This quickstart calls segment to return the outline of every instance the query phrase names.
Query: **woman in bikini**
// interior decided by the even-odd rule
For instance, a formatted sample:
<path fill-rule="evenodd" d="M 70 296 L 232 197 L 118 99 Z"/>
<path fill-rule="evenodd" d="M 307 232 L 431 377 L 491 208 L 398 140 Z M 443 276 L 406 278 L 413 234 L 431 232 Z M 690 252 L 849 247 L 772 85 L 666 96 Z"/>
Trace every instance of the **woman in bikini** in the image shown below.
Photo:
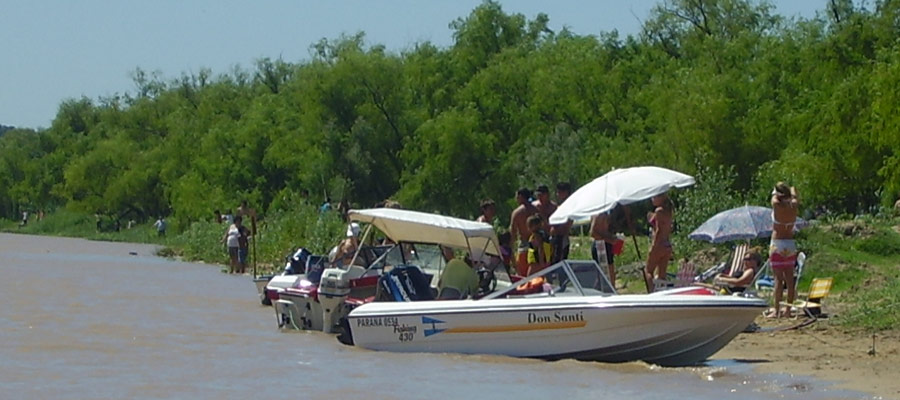
<path fill-rule="evenodd" d="M 652 197 L 651 202 L 655 208 L 648 219 L 651 226 L 651 247 L 649 252 L 644 275 L 648 293 L 653 291 L 653 279 L 667 280 L 667 268 L 672 255 L 672 246 L 670 240 L 671 235 L 674 210 L 673 202 L 668 197 L 666 193 Z"/>
<path fill-rule="evenodd" d="M 775 276 L 774 293 L 775 311 L 773 316 L 777 318 L 781 316 L 781 309 L 782 291 L 786 285 L 788 291 L 787 302 L 792 304 L 796 295 L 796 286 L 794 282 L 794 269 L 797 258 L 797 251 L 794 239 L 794 227 L 798 213 L 799 203 L 797 192 L 795 188 L 779 181 L 772 192 L 771 203 L 773 210 L 773 233 L 769 250 L 771 266 Z M 787 318 L 791 316 L 791 306 L 787 304 L 784 314 Z"/>

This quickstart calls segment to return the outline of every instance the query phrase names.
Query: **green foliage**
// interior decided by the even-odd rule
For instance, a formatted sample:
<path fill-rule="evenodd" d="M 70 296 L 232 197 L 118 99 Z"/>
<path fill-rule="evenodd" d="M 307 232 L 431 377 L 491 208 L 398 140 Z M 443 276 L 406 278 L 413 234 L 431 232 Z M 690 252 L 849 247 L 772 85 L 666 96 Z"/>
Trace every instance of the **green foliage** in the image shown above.
<path fill-rule="evenodd" d="M 221 242 L 228 225 L 206 221 L 197 221 L 192 223 L 182 232 L 173 238 L 172 241 L 178 250 L 173 253 L 191 261 L 200 260 L 227 265 L 229 262 L 229 258 L 225 244 Z"/>
<path fill-rule="evenodd" d="M 869 237 L 862 239 L 855 245 L 855 249 L 864 252 L 880 256 L 895 256 L 900 255 L 900 236 L 892 232 L 877 232 L 877 233 Z"/>
<path fill-rule="evenodd" d="M 677 255 L 682 256 L 689 254 L 705 246 L 700 242 L 687 239 L 687 235 L 717 213 L 747 204 L 743 195 L 735 189 L 737 176 L 733 169 L 720 166 L 716 168 L 701 167 L 695 177 L 697 183 L 692 188 L 675 192 L 675 200 L 677 204 L 676 215 L 676 231 L 673 238 Z M 761 204 L 758 200 L 752 204 Z"/>
<path fill-rule="evenodd" d="M 844 326 L 871 331 L 894 330 L 900 328 L 900 276 L 895 275 L 883 286 L 860 292 L 850 299 L 855 306 L 849 309 L 840 317 L 839 322 Z"/>
<path fill-rule="evenodd" d="M 788 181 L 799 189 L 805 211 L 825 206 L 836 213 L 860 213 L 891 204 L 900 194 L 900 114 L 896 113 L 900 47 L 896 44 L 898 5 L 880 1 L 871 10 L 848 1 L 832 2 L 820 19 L 789 21 L 773 13 L 770 3 L 745 0 L 662 1 L 649 15 L 640 35 L 621 38 L 615 31 L 592 36 L 550 31 L 548 15 L 507 14 L 497 1 L 485 1 L 466 16 L 450 23 L 455 43 L 446 48 L 418 42 L 399 55 L 367 41 L 363 32 L 313 43 L 309 60 L 260 59 L 248 70 L 237 68 L 219 76 L 206 69 L 170 79 L 139 68 L 133 71 L 134 92 L 97 99 L 70 99 L 62 102 L 50 128 L 41 131 L 7 130 L 0 138 L 0 216 L 14 219 L 20 212 L 66 208 L 111 219 L 132 219 L 145 224 L 164 214 L 176 231 L 191 229 L 192 223 L 247 199 L 262 213 L 293 209 L 284 199 L 307 189 L 314 204 L 327 197 L 363 208 L 390 197 L 402 201 L 404 207 L 474 217 L 479 199 L 496 199 L 501 220 L 507 216 L 516 187 L 570 181 L 577 186 L 616 167 L 659 165 L 697 175 L 697 187 L 678 194 L 678 238 L 717 211 L 745 203 L 762 204 L 774 181 Z M 693 242 L 678 247 L 690 251 Z"/>

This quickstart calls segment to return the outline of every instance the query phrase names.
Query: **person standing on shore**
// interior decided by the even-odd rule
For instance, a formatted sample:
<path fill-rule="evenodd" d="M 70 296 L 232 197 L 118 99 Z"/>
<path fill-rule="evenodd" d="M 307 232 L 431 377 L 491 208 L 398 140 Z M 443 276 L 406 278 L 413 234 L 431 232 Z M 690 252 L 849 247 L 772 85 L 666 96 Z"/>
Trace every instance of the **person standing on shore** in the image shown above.
<path fill-rule="evenodd" d="M 153 226 L 157 229 L 158 237 L 164 237 L 166 232 L 167 225 L 165 220 L 161 215 L 156 221 Z M 99 225 L 99 219 L 98 221 L 98 227 Z"/>
<path fill-rule="evenodd" d="M 234 217 L 233 223 L 228 226 L 221 240 L 226 245 L 230 259 L 230 264 L 229 273 L 242 273 L 245 267 L 247 252 L 247 240 L 249 240 L 250 232 L 242 223 L 243 219 L 240 215 Z"/>
<path fill-rule="evenodd" d="M 238 208 L 237 209 L 236 216 L 240 216 L 243 220 L 247 220 L 249 217 L 250 224 L 250 228 L 251 234 L 255 235 L 257 227 L 257 214 L 255 209 L 249 207 L 247 200 L 242 200 Z"/>
<path fill-rule="evenodd" d="M 564 224 L 550 225 L 550 241 L 552 248 L 552 256 L 551 264 L 567 259 L 569 255 L 570 246 L 569 237 L 570 232 L 573 221 L 568 219 Z M 567 182 L 561 182 L 556 185 L 557 205 L 561 205 L 571 194 L 571 185 Z"/>
<path fill-rule="evenodd" d="M 527 219 L 527 225 L 530 233 L 529 240 L 529 247 L 527 251 L 527 258 L 528 268 L 524 276 L 530 275 L 539 271 L 549 266 L 552 258 L 552 248 L 547 237 L 546 232 L 542 229 L 543 223 L 542 217 L 538 214 L 534 214 Z"/>
<path fill-rule="evenodd" d="M 480 204 L 481 215 L 476 219 L 477 222 L 481 222 L 486 223 L 493 226 L 493 222 L 495 217 L 496 209 L 495 202 L 490 199 L 484 199 Z"/>
<path fill-rule="evenodd" d="M 530 231 L 527 224 L 527 219 L 531 216 L 538 213 L 537 209 L 530 202 L 531 191 L 523 187 L 516 192 L 516 199 L 519 206 L 511 212 L 509 232 L 513 240 L 518 240 L 518 244 L 516 252 L 516 270 L 519 275 L 526 276 L 528 269 L 528 264 L 527 257 L 529 246 L 529 241 Z"/>
<path fill-rule="evenodd" d="M 663 280 L 667 280 L 667 269 L 673 253 L 672 245 L 670 241 L 670 236 L 673 228 L 674 212 L 674 205 L 666 193 L 663 193 L 652 197 L 651 201 L 655 208 L 653 212 L 649 214 L 648 221 L 651 226 L 651 247 L 649 252 L 645 270 L 644 272 L 648 293 L 652 292 L 654 288 L 654 279 Z"/>
<path fill-rule="evenodd" d="M 535 191 L 537 199 L 531 203 L 537 210 L 542 219 L 542 230 L 547 233 L 550 229 L 549 218 L 557 208 L 557 204 L 550 200 L 549 189 L 546 185 L 539 185 Z"/>
<path fill-rule="evenodd" d="M 590 235 L 593 240 L 591 251 L 592 258 L 601 266 L 606 265 L 608 272 L 608 277 L 612 286 L 615 287 L 616 279 L 616 271 L 614 262 L 613 245 L 618 238 L 611 232 L 610 225 L 610 217 L 613 211 L 611 210 L 607 212 L 595 215 L 591 218 L 590 231 Z"/>
<path fill-rule="evenodd" d="M 781 316 L 781 308 L 782 292 L 786 285 L 788 293 L 787 303 L 793 303 L 796 295 L 796 285 L 794 281 L 794 269 L 797 259 L 797 250 L 794 238 L 794 228 L 799 211 L 799 199 L 795 187 L 789 186 L 783 182 L 778 182 L 773 189 L 771 196 L 771 203 L 773 210 L 773 231 L 769 251 L 769 258 L 772 269 L 775 276 L 774 291 L 775 312 L 768 316 L 777 318 Z M 787 317 L 791 317 L 791 306 L 787 305 L 783 315 Z"/>

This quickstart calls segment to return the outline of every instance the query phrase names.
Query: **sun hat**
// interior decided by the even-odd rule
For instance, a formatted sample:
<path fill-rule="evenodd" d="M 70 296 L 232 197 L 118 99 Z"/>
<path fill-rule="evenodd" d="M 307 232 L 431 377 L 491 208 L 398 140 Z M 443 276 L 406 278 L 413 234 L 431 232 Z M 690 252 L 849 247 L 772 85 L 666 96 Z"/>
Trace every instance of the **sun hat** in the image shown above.
<path fill-rule="evenodd" d="M 346 232 L 346 236 L 349 237 L 355 237 L 359 235 L 360 231 L 360 227 L 358 223 L 354 222 L 350 224 L 349 224 Z"/>

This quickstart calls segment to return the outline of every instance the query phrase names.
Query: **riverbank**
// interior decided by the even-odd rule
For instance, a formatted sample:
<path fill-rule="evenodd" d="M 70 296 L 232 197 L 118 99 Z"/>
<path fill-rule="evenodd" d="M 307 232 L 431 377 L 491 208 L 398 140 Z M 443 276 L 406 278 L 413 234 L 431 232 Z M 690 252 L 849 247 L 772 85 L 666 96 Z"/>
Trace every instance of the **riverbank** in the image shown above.
<path fill-rule="evenodd" d="M 769 332 L 744 333 L 735 338 L 731 343 L 715 355 L 713 359 L 732 359 L 752 364 L 757 373 L 780 373 L 806 375 L 834 383 L 838 387 L 872 394 L 881 399 L 900 399 L 900 382 L 896 370 L 900 362 L 900 331 L 887 331 L 874 334 L 874 348 L 872 334 L 846 332 L 834 326 L 827 320 L 821 320 L 813 324 L 802 328 Z M 776 323 L 772 320 L 759 317 L 756 322 L 765 328 L 789 325 L 798 321 Z M 806 389 L 796 388 L 800 392 Z"/>

